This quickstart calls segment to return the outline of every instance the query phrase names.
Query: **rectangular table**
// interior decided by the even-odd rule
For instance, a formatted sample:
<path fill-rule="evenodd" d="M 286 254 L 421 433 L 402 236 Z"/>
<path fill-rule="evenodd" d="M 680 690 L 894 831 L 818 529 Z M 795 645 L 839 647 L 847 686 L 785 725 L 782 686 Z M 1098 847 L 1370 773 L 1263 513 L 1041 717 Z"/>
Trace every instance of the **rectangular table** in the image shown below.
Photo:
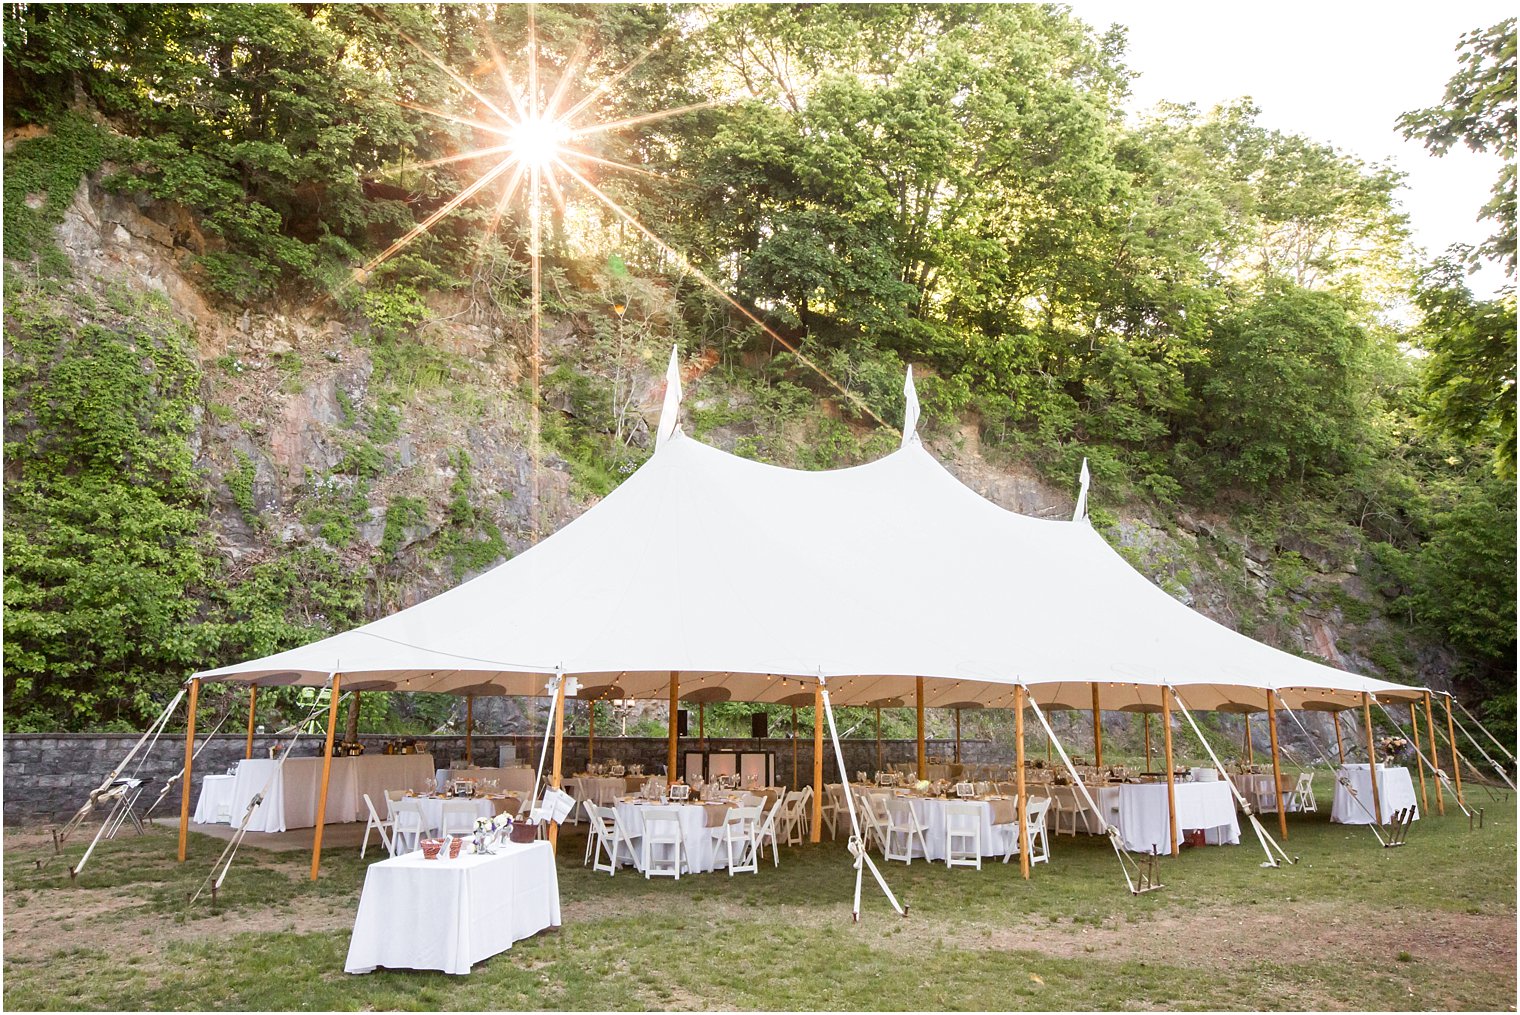
<path fill-rule="evenodd" d="M 200 824 L 213 823 L 224 823 L 228 821 L 232 806 L 235 783 L 235 775 L 229 774 L 207 775 L 202 779 L 201 789 L 194 812 L 193 821 Z"/>
<path fill-rule="evenodd" d="M 426 860 L 419 852 L 375 863 L 368 868 L 345 964 L 347 973 L 368 973 L 378 967 L 437 970 L 456 975 L 468 974 L 473 964 L 511 948 L 512 944 L 562 922 L 554 856 L 547 840 L 524 844 L 498 844 L 495 855 Z"/>
<path fill-rule="evenodd" d="M 1373 822 L 1373 803 L 1371 781 L 1367 764 L 1348 764 L 1340 767 L 1332 802 L 1331 821 L 1335 823 L 1354 824 L 1369 824 Z M 1391 821 L 1394 813 L 1406 807 L 1415 807 L 1414 819 L 1418 819 L 1419 815 L 1413 783 L 1408 769 L 1401 766 L 1378 765 L 1378 788 L 1383 822 Z"/>
<path fill-rule="evenodd" d="M 246 759 L 239 762 L 234 778 L 230 824 L 239 825 L 252 799 L 262 792 L 264 801 L 254 810 L 247 827 L 251 831 L 278 832 L 315 825 L 323 761 L 321 757 L 291 757 L 281 766 L 277 759 Z M 341 757 L 332 758 L 325 823 L 340 823 L 366 819 L 367 815 L 361 794 L 368 792 L 378 811 L 383 813 L 385 789 L 422 789 L 430 784 L 433 762 L 430 754 Z"/>

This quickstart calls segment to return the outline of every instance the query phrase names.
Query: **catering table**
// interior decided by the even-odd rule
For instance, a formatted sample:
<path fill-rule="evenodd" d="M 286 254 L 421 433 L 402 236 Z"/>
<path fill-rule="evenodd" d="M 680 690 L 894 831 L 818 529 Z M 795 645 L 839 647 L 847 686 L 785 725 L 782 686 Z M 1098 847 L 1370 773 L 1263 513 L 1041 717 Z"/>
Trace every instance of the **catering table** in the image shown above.
<path fill-rule="evenodd" d="M 437 769 L 435 773 L 436 791 L 443 792 L 449 780 L 469 779 L 480 783 L 495 780 L 495 789 L 524 797 L 532 795 L 536 769 L 524 766 L 508 768 L 475 767 L 460 769 Z"/>
<path fill-rule="evenodd" d="M 194 812 L 193 821 L 198 824 L 228 822 L 231 812 L 235 782 L 235 776 L 231 774 L 203 776 L 201 789 Z"/>
<path fill-rule="evenodd" d="M 231 824 L 240 824 L 251 799 L 263 792 L 263 802 L 254 810 L 247 827 L 251 831 L 278 832 L 315 825 L 323 761 L 321 757 L 291 757 L 282 764 L 276 759 L 244 759 L 237 764 L 232 793 Z M 368 792 L 378 811 L 383 808 L 384 790 L 427 787 L 434 764 L 429 754 L 338 757 L 332 759 L 325 819 L 327 823 L 350 822 L 367 818 L 361 794 Z"/>
<path fill-rule="evenodd" d="M 1168 853 L 1171 847 L 1167 784 L 1128 783 L 1100 788 L 1099 804 L 1119 829 L 1126 849 L 1137 852 Z M 1203 829 L 1208 845 L 1239 844 L 1239 828 L 1231 785 L 1223 781 L 1176 783 L 1175 788 L 1178 834 L 1191 829 Z"/>
<path fill-rule="evenodd" d="M 630 840 L 637 840 L 644 832 L 644 811 L 650 806 L 675 808 L 678 812 L 686 850 L 687 864 L 682 873 L 703 873 L 728 868 L 727 848 L 722 839 L 714 837 L 715 828 L 708 826 L 705 806 L 700 803 L 676 804 L 660 804 L 639 800 L 625 801 L 621 800 L 614 803 L 619 822 Z M 635 867 L 643 871 L 642 846 L 635 841 Z"/>
<path fill-rule="evenodd" d="M 503 843 L 495 846 L 495 855 L 476 856 L 465 853 L 454 859 L 425 860 L 419 851 L 372 864 L 367 870 L 344 971 L 365 974 L 379 967 L 440 970 L 450 974 L 468 975 L 473 964 L 512 947 L 513 943 L 562 922 L 554 856 L 547 840 L 523 844 Z"/>
<path fill-rule="evenodd" d="M 911 796 L 906 798 L 912 807 L 918 822 L 923 829 L 928 860 L 943 861 L 946 855 L 946 804 L 956 802 L 946 798 L 928 798 Z M 1013 844 L 1017 827 L 1015 823 L 992 824 L 993 804 L 986 800 L 968 800 L 967 802 L 977 804 L 981 812 L 981 852 L 983 856 L 1001 857 L 1007 854 Z M 910 848 L 913 856 L 923 855 L 915 841 Z M 894 801 L 888 800 L 888 807 L 895 806 Z"/>
<path fill-rule="evenodd" d="M 1372 787 L 1367 764 L 1350 764 L 1341 766 L 1334 790 L 1331 812 L 1331 822 L 1349 824 L 1369 824 L 1373 822 L 1373 808 Z M 1415 794 L 1409 770 L 1401 766 L 1380 765 L 1378 786 L 1383 822 L 1390 821 L 1394 813 L 1406 807 L 1415 807 L 1415 820 L 1419 817 Z M 1343 784 L 1342 779 L 1348 780 L 1350 786 Z M 1350 792 L 1355 789 L 1355 798 Z"/>

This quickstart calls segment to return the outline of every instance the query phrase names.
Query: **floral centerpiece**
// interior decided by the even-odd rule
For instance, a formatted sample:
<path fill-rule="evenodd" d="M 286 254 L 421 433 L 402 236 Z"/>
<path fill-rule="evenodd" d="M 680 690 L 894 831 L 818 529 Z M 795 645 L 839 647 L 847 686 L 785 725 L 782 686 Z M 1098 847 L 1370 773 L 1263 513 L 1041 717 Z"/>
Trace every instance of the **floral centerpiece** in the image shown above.
<path fill-rule="evenodd" d="M 492 842 L 509 835 L 513 824 L 513 818 L 508 814 L 501 814 L 491 817 L 483 817 L 477 818 L 472 839 L 472 853 L 483 854 L 489 853 Z"/>

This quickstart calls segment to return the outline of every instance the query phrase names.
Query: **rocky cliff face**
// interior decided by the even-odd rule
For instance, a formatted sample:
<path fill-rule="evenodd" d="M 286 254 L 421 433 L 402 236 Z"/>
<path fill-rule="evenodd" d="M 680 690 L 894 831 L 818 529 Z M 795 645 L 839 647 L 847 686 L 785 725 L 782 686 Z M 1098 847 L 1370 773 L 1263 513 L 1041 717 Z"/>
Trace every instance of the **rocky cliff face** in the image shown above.
<path fill-rule="evenodd" d="M 378 344 L 366 322 L 327 299 L 303 305 L 230 306 L 208 299 L 197 284 L 194 258 L 207 243 L 184 210 L 162 202 L 117 195 L 82 183 L 57 238 L 85 285 L 119 282 L 160 293 L 193 331 L 204 374 L 205 415 L 197 439 L 197 462 L 213 483 L 215 536 L 231 562 L 257 561 L 304 544 L 321 544 L 358 563 L 381 558 L 373 615 L 428 597 L 532 545 L 535 519 L 527 406 L 521 394 L 526 358 L 520 329 L 501 324 L 460 298 L 436 302 L 408 342 L 427 355 L 400 364 Z M 1375 676 L 1417 671 L 1439 683 L 1453 661 L 1440 646 L 1421 643 L 1382 619 L 1350 556 L 1320 547 L 1264 544 L 1238 531 L 1226 517 L 1188 514 L 1160 518 L 1145 505 L 1105 504 L 1101 488 L 1092 494 L 1106 535 L 1136 567 L 1178 599 L 1218 621 L 1281 647 Z M 974 424 L 931 443 L 932 450 L 971 488 L 1009 510 L 1045 517 L 1069 516 L 1074 490 L 1053 485 L 1030 468 L 994 465 L 981 456 Z M 539 478 L 539 523 L 546 534 L 566 524 L 597 499 L 577 486 L 567 460 L 545 450 Z M 663 360 L 644 360 L 622 384 L 631 406 L 629 428 L 645 436 L 659 414 Z M 478 702 L 476 719 L 486 728 L 509 733 L 525 725 L 516 702 Z M 544 345 L 557 356 L 572 359 L 580 323 L 568 318 L 548 322 Z M 705 430 L 703 438 L 725 448 L 755 436 L 751 423 L 721 421 Z"/>

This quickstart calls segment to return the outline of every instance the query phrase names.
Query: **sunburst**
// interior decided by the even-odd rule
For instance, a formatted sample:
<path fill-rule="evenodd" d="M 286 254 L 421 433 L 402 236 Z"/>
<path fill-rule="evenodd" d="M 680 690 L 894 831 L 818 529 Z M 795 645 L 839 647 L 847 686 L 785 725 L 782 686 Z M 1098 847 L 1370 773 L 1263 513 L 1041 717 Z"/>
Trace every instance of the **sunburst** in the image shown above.
<path fill-rule="evenodd" d="M 714 100 L 605 120 L 592 119 L 596 103 L 659 49 L 659 42 L 618 71 L 588 89 L 571 104 L 568 95 L 585 67 L 588 50 L 583 44 L 563 66 L 552 89 L 545 88 L 540 76 L 540 46 L 530 5 L 521 85 L 504 55 L 486 33 L 496 80 L 481 88 L 404 32 L 401 36 L 479 106 L 472 116 L 401 101 L 401 106 L 478 131 L 489 143 L 436 159 L 399 166 L 398 171 L 457 164 L 483 163 L 484 168 L 449 200 L 353 273 L 353 281 L 364 282 L 374 271 L 466 203 L 499 188 L 477 250 L 483 254 L 516 199 L 526 204 L 531 288 L 531 444 L 535 542 L 540 530 L 539 463 L 539 421 L 542 294 L 541 246 L 545 213 L 543 198 L 546 191 L 558 211 L 565 211 L 565 183 L 572 182 L 790 353 L 879 425 L 890 427 L 858 397 L 802 352 L 795 342 L 778 333 L 591 180 L 590 166 L 670 182 L 660 173 L 598 154 L 587 146 L 587 140 L 625 131 L 718 105 Z"/>

